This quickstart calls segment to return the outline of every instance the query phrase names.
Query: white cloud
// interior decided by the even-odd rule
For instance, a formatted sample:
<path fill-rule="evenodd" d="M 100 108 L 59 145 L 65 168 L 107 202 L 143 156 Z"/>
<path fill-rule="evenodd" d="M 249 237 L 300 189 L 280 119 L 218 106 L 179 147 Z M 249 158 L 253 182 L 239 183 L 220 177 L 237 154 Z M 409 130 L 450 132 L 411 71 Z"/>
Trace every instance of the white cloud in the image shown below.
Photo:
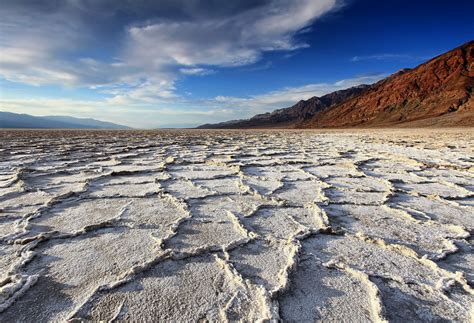
<path fill-rule="evenodd" d="M 195 67 L 196 68 L 182 68 L 178 70 L 183 74 L 188 75 L 208 75 L 213 73 L 214 72 L 213 70 Z"/>
<path fill-rule="evenodd" d="M 387 75 L 384 74 L 365 76 L 341 80 L 334 83 L 320 83 L 310 84 L 298 87 L 291 87 L 283 89 L 249 97 L 239 97 L 217 96 L 212 100 L 218 105 L 232 107 L 241 114 L 245 111 L 248 114 L 244 117 L 248 117 L 258 113 L 273 111 L 275 109 L 291 106 L 300 100 L 305 100 L 315 96 L 321 96 L 335 91 L 344 89 L 362 84 L 371 84 L 381 79 Z"/>
<path fill-rule="evenodd" d="M 177 96 L 176 82 L 181 76 L 210 74 L 213 67 L 238 66 L 254 63 L 259 60 L 263 52 L 279 50 L 291 51 L 308 45 L 298 41 L 296 35 L 323 14 L 336 7 L 336 0 L 300 0 L 288 1 L 280 0 L 222 3 L 215 9 L 215 4 L 204 1 L 153 1 L 141 3 L 99 0 L 95 1 L 44 2 L 30 2 L 8 3 L 0 9 L 3 20 L 0 24 L 0 75 L 8 80 L 36 85 L 53 84 L 70 87 L 88 87 L 109 93 L 111 101 L 148 102 L 170 99 Z M 123 22 L 115 15 L 126 10 L 137 14 L 138 20 Z M 106 53 L 109 57 L 90 58 L 95 52 Z"/>
<path fill-rule="evenodd" d="M 236 66 L 250 64 L 256 62 L 264 51 L 285 50 L 293 50 L 307 45 L 296 41 L 294 37 L 299 30 L 309 25 L 312 21 L 335 7 L 336 0 L 296 0 L 292 1 L 274 0 L 264 6 L 233 15 L 208 19 L 198 19 L 190 21 L 164 22 L 159 22 L 142 26 L 136 26 L 129 28 L 127 55 L 129 60 L 143 62 L 150 66 L 157 67 L 161 65 L 174 63 L 183 66 L 205 65 L 218 66 Z"/>

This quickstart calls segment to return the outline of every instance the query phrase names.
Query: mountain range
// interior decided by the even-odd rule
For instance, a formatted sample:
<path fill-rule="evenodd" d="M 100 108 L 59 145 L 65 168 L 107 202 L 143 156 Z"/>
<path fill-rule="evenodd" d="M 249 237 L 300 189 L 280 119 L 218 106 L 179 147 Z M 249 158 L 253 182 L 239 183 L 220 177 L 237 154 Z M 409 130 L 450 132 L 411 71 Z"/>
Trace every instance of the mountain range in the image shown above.
<path fill-rule="evenodd" d="M 369 87 L 368 85 L 360 85 L 351 88 L 330 93 L 321 97 L 313 97 L 307 100 L 302 100 L 290 107 L 276 110 L 275 111 L 257 115 L 247 120 L 236 120 L 215 124 L 206 124 L 199 127 L 200 128 L 257 128 L 261 127 L 270 128 L 290 127 L 312 118 L 316 113 L 321 112 L 348 99 L 357 96 Z"/>
<path fill-rule="evenodd" d="M 288 108 L 276 110 L 270 113 L 260 114 L 246 120 L 237 120 L 214 124 L 205 124 L 198 128 L 323 128 L 376 127 L 425 127 L 474 126 L 474 105 L 472 95 L 474 84 L 474 40 L 430 60 L 412 69 L 403 69 L 372 85 L 362 85 L 301 101 Z"/>
<path fill-rule="evenodd" d="M 66 116 L 34 116 L 26 114 L 20 114 L 9 112 L 4 112 L 0 111 L 0 128 L 27 128 L 50 129 L 131 129 L 128 127 L 110 122 L 106 122 L 88 118 L 78 118 Z"/>

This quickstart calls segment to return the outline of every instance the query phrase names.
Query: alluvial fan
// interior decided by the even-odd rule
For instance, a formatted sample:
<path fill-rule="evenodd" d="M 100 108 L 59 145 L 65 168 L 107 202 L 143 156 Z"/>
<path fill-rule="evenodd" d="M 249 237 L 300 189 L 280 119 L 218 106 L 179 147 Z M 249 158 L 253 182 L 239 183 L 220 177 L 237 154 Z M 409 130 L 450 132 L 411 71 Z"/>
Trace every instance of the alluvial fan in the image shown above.
<path fill-rule="evenodd" d="M 470 232 L 474 229 L 474 129 L 452 130 L 265 131 L 2 131 L 0 146 L 0 321 L 128 320 L 163 321 L 287 320 L 292 321 L 472 321 L 474 257 Z"/>

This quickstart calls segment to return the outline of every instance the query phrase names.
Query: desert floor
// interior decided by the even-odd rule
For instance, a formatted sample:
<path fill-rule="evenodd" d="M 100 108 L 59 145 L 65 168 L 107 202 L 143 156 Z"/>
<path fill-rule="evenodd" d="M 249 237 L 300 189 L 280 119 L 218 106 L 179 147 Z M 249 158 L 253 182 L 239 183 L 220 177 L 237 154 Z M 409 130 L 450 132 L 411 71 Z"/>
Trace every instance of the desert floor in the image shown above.
<path fill-rule="evenodd" d="M 404 130 L 306 131 L 0 131 L 0 322 L 82 319 L 91 320 L 208 321 L 280 319 L 287 321 L 416 321 L 447 320 L 468 321 L 473 319 L 474 258 L 471 233 L 474 227 L 474 129 L 434 130 Z"/>

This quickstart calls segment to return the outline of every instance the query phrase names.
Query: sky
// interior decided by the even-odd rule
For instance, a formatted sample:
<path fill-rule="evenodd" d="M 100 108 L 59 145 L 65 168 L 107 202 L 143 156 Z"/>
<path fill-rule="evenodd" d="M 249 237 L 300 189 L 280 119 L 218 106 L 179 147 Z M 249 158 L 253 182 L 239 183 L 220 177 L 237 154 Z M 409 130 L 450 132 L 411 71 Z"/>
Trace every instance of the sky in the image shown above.
<path fill-rule="evenodd" d="M 41 115 L 67 115 L 77 117 L 89 117 L 139 128 L 192 127 L 200 124 L 247 118 L 256 114 L 290 106 L 300 100 L 361 84 L 373 83 L 403 68 L 416 66 L 433 57 L 474 39 L 473 0 L 290 0 L 149 0 L 0 0 L 0 111 Z"/>

